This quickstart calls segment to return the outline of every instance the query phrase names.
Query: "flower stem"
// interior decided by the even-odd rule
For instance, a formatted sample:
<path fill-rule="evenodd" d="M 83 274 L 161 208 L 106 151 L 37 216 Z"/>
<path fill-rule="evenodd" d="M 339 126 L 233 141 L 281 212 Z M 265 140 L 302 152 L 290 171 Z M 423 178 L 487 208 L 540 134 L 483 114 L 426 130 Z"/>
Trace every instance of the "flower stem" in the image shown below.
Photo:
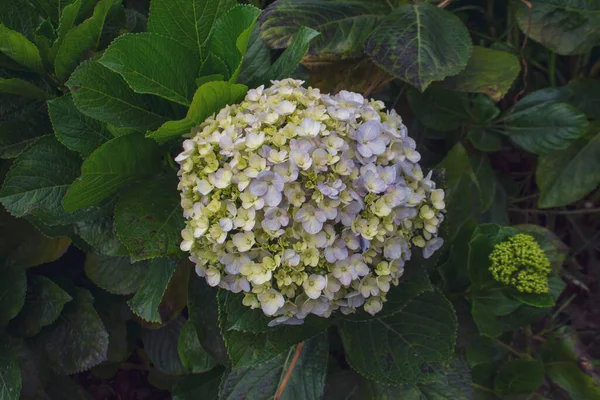
<path fill-rule="evenodd" d="M 290 379 L 297 362 L 304 346 L 304 342 L 300 342 L 296 347 L 295 352 L 293 356 L 288 369 L 274 397 L 274 400 L 280 400 L 287 385 Z"/>

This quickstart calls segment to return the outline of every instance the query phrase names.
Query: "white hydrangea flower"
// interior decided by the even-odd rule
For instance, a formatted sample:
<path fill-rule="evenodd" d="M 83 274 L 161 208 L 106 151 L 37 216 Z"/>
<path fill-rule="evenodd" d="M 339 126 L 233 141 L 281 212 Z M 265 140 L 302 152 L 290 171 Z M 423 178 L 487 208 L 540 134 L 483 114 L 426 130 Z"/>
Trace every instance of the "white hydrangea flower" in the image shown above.
<path fill-rule="evenodd" d="M 194 129 L 183 143 L 183 152 L 174 160 L 180 164 L 179 187 L 186 225 L 182 232 L 181 249 L 189 253 L 198 275 L 204 277 L 210 285 L 244 295 L 243 305 L 259 309 L 273 318 L 269 325 L 300 324 L 310 314 L 327 317 L 337 310 L 347 315 L 361 308 L 373 315 L 381 311 L 391 286 L 397 284 L 415 247 L 428 259 L 444 242 L 437 234 L 445 213 L 444 190 L 437 189 L 430 172 L 426 176 L 418 163 L 421 158 L 400 117 L 394 110 L 386 112 L 382 102 L 366 99 L 358 93 L 342 91 L 336 95 L 321 94 L 318 89 L 302 87 L 303 81 L 287 79 L 273 82 L 272 87 L 251 89 L 240 104 L 227 106 Z"/>

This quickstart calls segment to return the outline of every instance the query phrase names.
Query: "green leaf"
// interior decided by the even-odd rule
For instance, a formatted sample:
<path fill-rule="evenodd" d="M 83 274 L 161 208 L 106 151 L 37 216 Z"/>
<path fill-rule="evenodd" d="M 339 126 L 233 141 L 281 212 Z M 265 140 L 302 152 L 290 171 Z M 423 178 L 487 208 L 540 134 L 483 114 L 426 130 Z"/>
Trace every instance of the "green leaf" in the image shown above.
<path fill-rule="evenodd" d="M 7 341 L 5 337 L 0 336 L 1 341 L 0 342 L 0 400 L 19 400 L 20 398 L 22 387 L 22 377 L 16 352 L 10 341 Z"/>
<path fill-rule="evenodd" d="M 93 283 L 110 293 L 121 295 L 126 295 L 134 293 L 140 286 L 148 273 L 148 267 L 147 263 L 132 263 L 128 257 L 114 257 L 93 253 L 87 253 L 84 267 L 86 275 Z"/>
<path fill-rule="evenodd" d="M 346 58 L 359 57 L 363 55 L 364 43 L 369 34 L 380 24 L 386 14 L 390 12 L 389 6 L 382 2 L 358 1 L 345 1 L 325 2 L 321 0 L 278 0 L 265 9 L 260 19 L 262 37 L 271 48 L 281 49 L 291 45 L 294 35 L 304 26 L 309 27 L 321 33 L 319 37 L 312 42 L 311 54 L 336 54 Z"/>
<path fill-rule="evenodd" d="M 70 149 L 78 152 L 84 157 L 86 157 L 101 145 L 113 137 L 107 130 L 105 125 L 99 121 L 82 114 L 75 106 L 71 95 L 67 94 L 48 102 L 48 110 L 57 139 L 65 146 Z"/>
<path fill-rule="evenodd" d="M 164 124 L 157 130 L 146 135 L 160 143 L 163 143 L 179 137 L 183 134 L 187 133 L 196 125 L 200 124 L 209 116 L 218 111 L 227 105 L 237 103 L 243 99 L 247 90 L 247 86 L 224 82 L 212 81 L 204 84 L 198 88 L 194 95 L 194 97 L 185 119 L 177 121 L 169 121 Z"/>
<path fill-rule="evenodd" d="M 46 355 L 53 369 L 60 374 L 72 374 L 84 371 L 104 361 L 107 355 L 109 336 L 93 305 L 94 299 L 88 291 L 77 287 L 73 295 L 74 299 L 66 305 L 58 321 L 47 330 L 45 330 L 39 338 L 40 343 L 44 346 Z"/>
<path fill-rule="evenodd" d="M 12 60 L 32 71 L 40 73 L 44 73 L 41 57 L 39 51 L 36 46 L 20 33 L 11 29 L 0 23 L 0 53 L 3 53 Z"/>
<path fill-rule="evenodd" d="M 552 307 L 556 304 L 553 298 L 549 293 L 533 294 L 520 292 L 516 290 L 510 290 L 510 296 L 522 303 L 532 306 L 537 307 L 543 308 Z"/>
<path fill-rule="evenodd" d="M 22 96 L 27 98 L 45 100 L 52 98 L 53 96 L 47 93 L 32 83 L 18 78 L 9 78 L 11 79 L 0 78 L 0 93 L 7 93 Z"/>
<path fill-rule="evenodd" d="M 260 309 L 252 309 L 242 304 L 243 295 L 230 292 L 226 290 L 219 290 L 217 296 L 221 320 L 221 327 L 225 330 L 231 330 L 245 332 L 265 332 L 274 330 L 267 326 L 271 319 L 264 314 Z"/>
<path fill-rule="evenodd" d="M 194 273 L 192 273 L 189 280 L 188 299 L 188 315 L 196 330 L 198 338 L 205 351 L 221 364 L 228 365 L 229 361 L 224 341 L 219 328 L 219 312 L 216 295 L 218 290 L 206 284 L 205 280 Z"/>
<path fill-rule="evenodd" d="M 588 124 L 584 114 L 579 110 L 565 103 L 542 103 L 526 108 L 521 107 L 504 118 L 503 125 L 504 133 L 516 144 L 525 150 L 535 154 L 546 154 L 553 151 L 566 149 L 572 142 L 585 134 Z"/>
<path fill-rule="evenodd" d="M 115 223 L 116 231 L 120 241 L 126 246 L 130 253 L 133 261 L 142 260 L 157 257 L 176 257 L 181 258 L 182 253 L 179 247 L 181 240 L 181 231 L 185 226 L 180 204 L 180 197 L 177 191 L 177 180 L 170 177 L 165 177 L 147 182 L 143 182 L 120 197 L 115 210 Z"/>
<path fill-rule="evenodd" d="M 409 385 L 395 386 L 386 385 L 373 381 L 365 381 L 367 395 L 369 400 L 390 400 L 395 399 L 418 400 L 424 399 L 447 400 L 465 400 L 473 398 L 470 375 L 469 370 L 465 363 L 457 359 L 453 359 L 444 370 L 439 379 L 433 381 Z"/>
<path fill-rule="evenodd" d="M 205 48 L 216 21 L 225 13 L 238 3 L 234 0 L 153 0 L 151 3 L 147 31 L 172 37 L 196 52 L 201 59 L 205 59 Z"/>
<path fill-rule="evenodd" d="M 600 389 L 595 383 L 592 377 L 583 372 L 575 362 L 555 362 L 553 363 L 545 364 L 546 375 L 553 383 L 567 392 L 573 400 L 596 400 L 600 399 Z"/>
<path fill-rule="evenodd" d="M 409 87 L 407 90 L 407 98 L 412 109 L 415 113 L 420 123 L 429 128 L 441 131 L 450 131 L 458 128 L 464 123 L 468 122 L 470 118 L 469 113 L 469 100 L 468 95 L 454 92 L 448 90 L 432 87 L 422 93 L 415 89 Z"/>
<path fill-rule="evenodd" d="M 27 283 L 25 268 L 19 265 L 4 265 L 0 267 L 3 278 L 0 282 L 0 327 L 6 326 L 10 320 L 17 316 L 17 315 L 22 308 L 25 302 Z"/>
<path fill-rule="evenodd" d="M 61 236 L 52 238 L 46 236 L 26 220 L 21 218 L 16 218 L 12 216 L 6 211 L 4 207 L 0 207 L 0 254 L 4 259 L 5 266 L 19 266 L 23 268 L 27 268 L 54 261 L 61 257 L 71 244 L 71 238 Z"/>
<path fill-rule="evenodd" d="M 499 370 L 494 382 L 494 390 L 499 396 L 534 393 L 542 383 L 544 379 L 544 365 L 540 361 L 532 360 L 511 360 L 502 366 Z"/>
<path fill-rule="evenodd" d="M 201 345 L 193 323 L 187 320 L 181 329 L 177 346 L 179 357 L 186 371 L 192 373 L 201 373 L 206 372 L 214 368 L 217 364 Z"/>
<path fill-rule="evenodd" d="M 243 60 L 238 82 L 253 87 L 260 86 L 255 84 L 254 83 L 271 67 L 271 57 L 269 49 L 260 35 L 260 31 L 259 24 L 255 24 L 252 30 L 249 40 L 246 53 Z M 213 80 L 223 80 L 225 76 L 221 75 L 223 77 Z"/>
<path fill-rule="evenodd" d="M 494 224 L 481 224 L 474 231 L 469 244 L 468 269 L 471 282 L 474 287 L 481 287 L 487 284 L 496 282 L 493 278 L 489 270 L 491 263 L 489 256 L 493 249 L 494 245 L 503 241 L 518 233 L 513 227 L 505 227 Z"/>
<path fill-rule="evenodd" d="M 19 156 L 26 148 L 30 146 L 42 137 L 52 135 L 52 130 L 51 125 L 43 103 L 31 103 L 31 107 L 19 115 L 0 123 L 0 158 L 13 158 Z"/>
<path fill-rule="evenodd" d="M 77 154 L 67 149 L 52 137 L 46 137 L 39 140 L 22 154 L 14 163 L 6 178 L 0 194 L 0 200 L 10 213 L 18 217 L 32 216 L 44 223 L 50 225 L 68 224 L 84 217 L 87 212 L 97 212 L 98 207 L 71 214 L 63 209 L 61 202 L 72 182 L 79 175 L 80 160 Z"/>
<path fill-rule="evenodd" d="M 148 267 L 148 271 L 145 277 L 133 298 L 127 302 L 134 313 L 143 319 L 150 322 L 162 322 L 162 318 L 159 312 L 159 306 L 171 279 L 177 267 L 177 263 L 174 260 L 162 258 L 164 259 L 154 259 L 149 262 Z"/>
<path fill-rule="evenodd" d="M 500 316 L 507 315 L 513 312 L 522 305 L 520 301 L 514 299 L 511 295 L 509 291 L 502 287 L 495 287 L 473 292 L 472 299 L 473 304 L 477 303 L 477 307 L 480 307 L 493 316 Z"/>
<path fill-rule="evenodd" d="M 567 149 L 540 156 L 536 170 L 536 180 L 541 192 L 538 204 L 539 208 L 545 208 L 563 206 L 579 200 L 595 189 L 600 183 L 600 129 L 592 135 L 578 140 Z"/>
<path fill-rule="evenodd" d="M 118 239 L 114 225 L 114 219 L 112 215 L 100 217 L 96 219 L 89 219 L 75 223 L 75 233 L 93 248 L 95 252 L 109 256 L 128 256 L 129 252 L 126 248 Z"/>
<path fill-rule="evenodd" d="M 96 51 L 98 46 L 107 15 L 111 9 L 120 0 L 100 0 L 95 7 L 93 15 L 79 25 L 68 32 L 65 36 L 60 47 L 57 52 L 55 63 L 55 70 L 57 78 L 62 82 L 65 82 L 81 61 L 86 51 Z"/>
<path fill-rule="evenodd" d="M 301 27 L 295 35 L 291 44 L 281 55 L 266 72 L 265 76 L 261 80 L 268 83 L 272 80 L 280 80 L 291 76 L 296 69 L 298 65 L 309 50 L 309 45 L 320 33 L 308 27 Z"/>
<path fill-rule="evenodd" d="M 70 32 L 74 25 L 82 5 L 82 0 L 77 0 L 63 8 L 62 12 L 60 14 L 60 18 L 58 26 L 55 33 L 56 39 L 49 50 L 48 55 L 48 62 L 54 65 L 56 60 L 57 53 L 61 47 L 66 35 Z"/>
<path fill-rule="evenodd" d="M 241 69 L 243 59 L 253 26 L 261 10 L 249 5 L 237 5 L 221 16 L 215 23 L 213 36 L 208 44 L 208 50 L 224 62 L 231 74 L 228 78 L 230 82 L 234 83 Z"/>
<path fill-rule="evenodd" d="M 488 152 L 495 152 L 500 150 L 502 145 L 502 141 L 501 137 L 497 134 L 493 132 L 487 131 L 481 128 L 474 128 L 468 131 L 467 136 L 469 140 L 473 145 L 477 149 L 481 151 Z"/>
<path fill-rule="evenodd" d="M 195 87 L 194 80 L 198 75 L 200 63 L 199 55 L 191 51 L 177 39 L 151 33 L 138 33 L 119 36 L 109 47 L 99 61 L 104 66 L 120 74 L 136 93 L 157 95 L 171 101 L 189 106 Z"/>
<path fill-rule="evenodd" d="M 185 321 L 183 317 L 179 317 L 160 329 L 156 329 L 152 330 L 148 329 L 143 330 L 142 335 L 142 340 L 144 344 L 144 348 L 147 354 L 154 366 L 164 373 L 172 375 L 183 375 L 186 371 L 180 359 L 178 351 L 178 339 Z"/>
<path fill-rule="evenodd" d="M 245 398 L 270 398 L 276 394 L 282 379 L 289 370 L 291 360 L 295 354 L 297 347 L 292 347 L 288 352 L 284 353 L 265 363 L 255 367 L 243 368 L 236 368 L 229 372 L 221 383 L 220 398 L 226 400 Z M 300 351 L 297 362 L 283 393 L 281 400 L 292 400 L 296 399 L 309 400 L 315 400 L 323 398 L 323 394 L 328 356 L 328 344 L 326 335 L 320 335 L 306 341 Z"/>
<path fill-rule="evenodd" d="M 570 81 L 567 85 L 562 88 L 570 94 L 565 101 L 583 111 L 589 119 L 600 119 L 600 83 L 597 79 L 585 78 L 578 78 Z"/>
<path fill-rule="evenodd" d="M 17 317 L 11 321 L 10 328 L 13 329 L 23 336 L 30 337 L 37 335 L 44 326 L 48 326 L 56 321 L 62 311 L 65 304 L 72 300 L 71 296 L 52 281 L 45 277 L 37 275 L 32 275 L 29 280 L 27 294 L 23 308 Z"/>
<path fill-rule="evenodd" d="M 532 9 L 520 1 L 514 1 L 516 11 L 515 15 L 520 29 L 530 37 L 560 55 L 567 55 L 584 54 L 597 45 L 600 39 L 600 9 L 591 10 L 580 2 L 567 4 L 563 2 L 554 2 L 554 5 L 538 1 L 534 2 Z"/>
<path fill-rule="evenodd" d="M 389 384 L 402 384 L 423 382 L 440 379 L 442 372 L 442 364 L 449 360 L 453 352 L 456 337 L 457 321 L 452 305 L 439 292 L 425 292 L 413 300 L 401 311 L 391 316 L 366 322 L 358 322 L 341 320 L 339 326 L 340 333 L 349 364 L 360 373 L 370 379 Z"/>
<path fill-rule="evenodd" d="M 215 368 L 209 372 L 202 374 L 196 374 L 188 375 L 179 380 L 172 391 L 172 400 L 196 400 L 200 399 L 205 400 L 217 400 L 219 397 L 219 388 L 223 373 L 223 368 Z"/>
<path fill-rule="evenodd" d="M 517 57 L 507 52 L 487 48 L 479 46 L 474 46 L 471 56 L 464 70 L 457 75 L 448 78 L 441 82 L 440 86 L 452 90 L 463 92 L 470 92 L 483 93 L 489 96 L 495 101 L 499 101 L 509 90 L 513 82 L 520 72 L 520 64 Z"/>
<path fill-rule="evenodd" d="M 365 52 L 384 70 L 423 91 L 434 81 L 438 81 L 457 74 L 466 67 L 472 48 L 471 40 L 467 29 L 457 16 L 446 10 L 437 7 L 426 2 L 421 2 L 414 4 L 408 4 L 395 9 L 377 28 L 368 38 L 365 47 Z"/>
<path fill-rule="evenodd" d="M 136 94 L 130 89 L 120 75 L 111 71 L 95 61 L 89 61 L 81 64 L 71 76 L 67 84 L 73 96 L 74 103 L 81 112 L 91 117 L 112 125 L 118 128 L 130 128 L 140 131 L 155 129 L 169 119 L 168 114 L 159 114 L 157 110 L 163 110 L 162 106 L 152 96 Z"/>
<path fill-rule="evenodd" d="M 73 183 L 62 200 L 62 204 L 67 211 L 73 211 L 94 205 L 116 192 L 124 186 L 151 175 L 160 168 L 160 149 L 154 141 L 148 140 L 139 134 L 131 134 L 110 140 L 94 151 L 84 162 L 81 168 L 81 177 Z"/>

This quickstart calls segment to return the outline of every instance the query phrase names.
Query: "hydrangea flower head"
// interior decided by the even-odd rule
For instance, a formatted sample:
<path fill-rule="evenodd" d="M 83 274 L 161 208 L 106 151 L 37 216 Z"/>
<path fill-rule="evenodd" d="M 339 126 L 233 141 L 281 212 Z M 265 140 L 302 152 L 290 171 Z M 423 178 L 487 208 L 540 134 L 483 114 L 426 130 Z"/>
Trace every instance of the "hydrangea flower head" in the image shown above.
<path fill-rule="evenodd" d="M 183 143 L 184 151 L 175 159 L 179 164 L 181 203 L 186 221 L 181 249 L 190 253 L 198 274 L 206 278 L 209 285 L 245 294 L 243 304 L 252 308 L 261 308 L 266 315 L 276 317 L 271 323 L 299 324 L 309 314 L 327 317 L 337 310 L 348 315 L 360 307 L 373 315 L 381 310 L 391 285 L 397 285 L 414 248 L 421 248 L 426 259 L 443 245 L 437 231 L 445 213 L 444 192 L 421 170 L 414 140 L 408 137 L 400 116 L 394 111 L 385 111 L 383 102 L 366 99 L 360 94 L 343 91 L 336 95 L 321 94 L 318 89 L 302 87 L 303 81 L 288 79 L 274 82 L 271 87 L 251 89 L 240 104 L 226 107 L 194 129 Z"/>
<path fill-rule="evenodd" d="M 520 233 L 503 242 L 496 244 L 489 257 L 492 263 L 490 269 L 494 279 L 507 285 L 514 286 L 518 291 L 528 293 L 548 293 L 548 276 L 551 271 L 551 265 L 544 251 L 539 245 L 533 236 Z"/>

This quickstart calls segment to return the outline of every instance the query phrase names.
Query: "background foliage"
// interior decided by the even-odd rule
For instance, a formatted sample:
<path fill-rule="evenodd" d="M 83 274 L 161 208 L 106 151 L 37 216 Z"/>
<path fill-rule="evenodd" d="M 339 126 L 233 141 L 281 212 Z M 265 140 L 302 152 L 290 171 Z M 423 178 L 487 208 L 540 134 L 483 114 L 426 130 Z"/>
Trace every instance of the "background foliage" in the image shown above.
<path fill-rule="evenodd" d="M 0 2 L 0 299 L 0 399 L 265 399 L 274 397 L 285 399 L 600 399 L 596 369 L 598 300 L 600 144 L 600 5 L 594 0 L 490 0 L 486 1 L 322 0 L 255 1 L 240 5 L 234 0 L 5 0 Z M 242 306 L 240 296 L 207 287 L 179 249 L 182 224 L 174 157 L 180 150 L 182 135 L 227 104 L 238 102 L 250 88 L 292 75 L 325 92 L 347 89 L 379 98 L 402 115 L 428 167 L 437 169 L 448 199 L 444 247 L 436 260 L 411 259 L 402 282 L 376 317 L 361 313 L 331 319 L 309 318 L 303 326 L 269 328 L 263 313 Z M 549 295 L 527 295 L 498 284 L 490 275 L 488 255 L 493 245 L 521 231 L 535 236 L 552 263 Z"/>

